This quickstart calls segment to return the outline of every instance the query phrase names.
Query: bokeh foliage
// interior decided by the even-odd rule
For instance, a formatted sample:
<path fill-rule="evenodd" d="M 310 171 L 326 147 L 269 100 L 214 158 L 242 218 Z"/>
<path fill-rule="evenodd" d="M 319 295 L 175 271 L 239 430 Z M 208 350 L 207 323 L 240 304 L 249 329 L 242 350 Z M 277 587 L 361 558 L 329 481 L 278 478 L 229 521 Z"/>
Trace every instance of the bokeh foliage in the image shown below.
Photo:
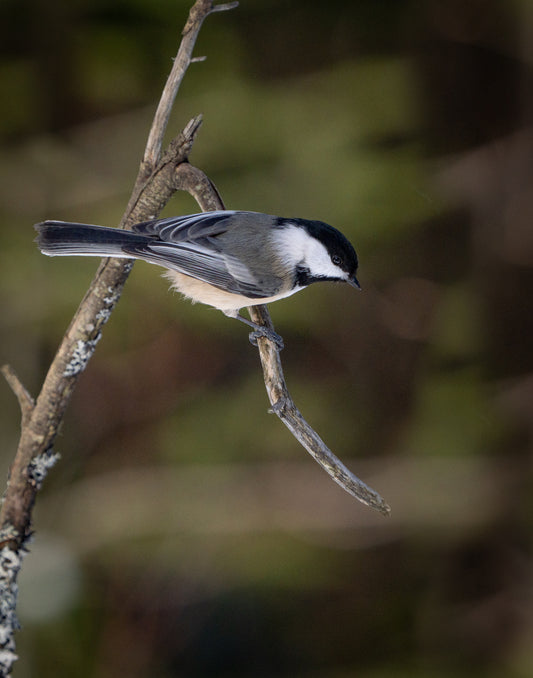
<path fill-rule="evenodd" d="M 243 0 L 238 10 L 207 19 L 196 50 L 208 59 L 191 67 L 178 99 L 171 126 L 173 134 L 200 111 L 206 118 L 191 159 L 215 181 L 228 207 L 322 219 L 342 229 L 357 246 L 364 294 L 338 286 L 317 286 L 270 308 L 276 327 L 285 338 L 284 365 L 289 387 L 302 411 L 340 457 L 388 498 L 394 510 L 389 521 L 371 514 L 336 487 L 267 411 L 258 359 L 243 327 L 204 307 L 193 307 L 168 292 L 155 267 L 138 264 L 74 397 L 56 446 L 64 458 L 48 478 L 35 513 L 36 537 L 21 580 L 18 676 L 300 676 L 308 678 L 529 677 L 533 669 L 531 467 L 533 286 L 531 80 L 533 16 L 529 2 L 368 0 Z M 44 259 L 34 247 L 32 224 L 48 217 L 115 225 L 126 204 L 150 123 L 190 3 L 183 0 L 5 1 L 0 5 L 0 79 L 4 96 L 0 117 L 1 361 L 11 363 L 36 394 L 58 342 L 97 265 L 95 260 Z M 6 385 L 0 389 L 1 464 L 4 478 L 16 446 L 20 414 Z M 181 194 L 166 209 L 165 214 L 197 211 L 192 199 Z"/>

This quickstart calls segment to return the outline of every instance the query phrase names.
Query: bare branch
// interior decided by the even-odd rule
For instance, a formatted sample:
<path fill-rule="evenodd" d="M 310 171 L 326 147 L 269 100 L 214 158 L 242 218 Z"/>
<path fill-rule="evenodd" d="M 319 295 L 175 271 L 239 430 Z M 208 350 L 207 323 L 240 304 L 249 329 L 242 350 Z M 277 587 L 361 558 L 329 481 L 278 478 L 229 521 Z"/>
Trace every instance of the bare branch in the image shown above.
<path fill-rule="evenodd" d="M 236 2 L 223 3 L 213 6 L 212 11 L 212 13 L 226 11 L 233 9 L 237 7 L 238 7 L 239 3 L 238 1 L 234 1 Z"/>
<path fill-rule="evenodd" d="M 10 476 L 0 512 L 0 678 L 8 677 L 16 660 L 14 634 L 18 627 L 16 616 L 16 596 L 18 575 L 27 540 L 31 532 L 31 518 L 36 495 L 48 470 L 57 459 L 52 447 L 58 428 L 78 379 L 89 361 L 100 338 L 104 326 L 118 301 L 132 266 L 131 262 L 118 259 L 109 259 L 102 262 L 63 339 L 49 369 L 39 395 L 34 403 L 14 372 L 8 366 L 2 370 L 19 401 L 22 413 L 22 431 L 17 451 L 10 469 Z M 120 224 L 127 229 L 134 223 L 152 218 L 158 214 L 174 192 L 178 190 L 176 168 L 181 162 L 185 164 L 201 122 L 201 117 L 193 119 L 186 128 L 171 144 L 160 163 L 156 165 L 168 118 L 156 115 L 150 133 L 150 139 L 159 139 L 159 148 L 147 144 L 148 150 L 141 164 L 133 192 Z M 187 21 L 187 46 L 191 52 L 204 18 L 212 11 L 212 3 L 205 0 L 199 0 L 194 4 L 195 16 Z M 184 58 L 174 70 L 174 81 L 165 88 L 166 105 L 174 100 L 176 92 L 190 61 Z"/>
<path fill-rule="evenodd" d="M 261 337 L 257 340 L 263 369 L 265 385 L 272 407 L 271 411 L 277 415 L 300 443 L 326 471 L 343 489 L 363 503 L 385 515 L 390 515 L 390 508 L 381 496 L 347 469 L 326 445 L 303 417 L 295 405 L 290 395 L 284 378 L 279 351 L 275 343 L 265 337 Z M 273 329 L 269 314 L 265 306 L 253 306 L 248 309 L 253 321 Z"/>
<path fill-rule="evenodd" d="M 35 403 L 33 399 L 18 377 L 13 368 L 9 365 L 3 365 L 0 369 L 10 387 L 16 396 L 18 400 L 22 416 L 22 427 L 28 421 L 35 405 Z"/>
<path fill-rule="evenodd" d="M 31 517 L 36 494 L 46 474 L 58 457 L 51 448 L 76 382 L 91 358 L 105 325 L 118 301 L 132 266 L 131 262 L 118 259 L 107 259 L 102 262 L 60 345 L 35 403 L 11 368 L 4 366 L 2 372 L 19 400 L 22 413 L 22 430 L 18 448 L 10 472 L 10 477 L 0 512 L 0 678 L 10 675 L 12 665 L 16 659 L 13 633 L 17 630 L 16 611 L 17 578 L 27 539 L 31 529 Z M 188 156 L 201 123 L 201 116 L 194 118 L 161 156 L 161 148 L 171 109 L 180 84 L 191 61 L 193 48 L 204 19 L 211 13 L 229 10 L 237 6 L 235 2 L 213 6 L 212 0 L 197 0 L 190 11 L 179 50 L 155 116 L 134 188 L 121 222 L 122 228 L 129 228 L 132 224 L 156 217 L 176 190 L 185 190 L 193 196 L 203 210 L 224 209 L 220 194 L 205 174 L 188 163 Z M 346 469 L 305 421 L 295 406 L 287 390 L 276 345 L 266 338 L 259 338 L 258 343 L 268 395 L 273 409 L 300 442 L 341 486 L 364 503 L 386 514 L 390 509 L 380 497 Z M 266 306 L 253 306 L 249 310 L 255 321 L 273 328 Z"/>
<path fill-rule="evenodd" d="M 166 83 L 156 111 L 146 147 L 143 162 L 150 167 L 155 165 L 159 161 L 164 135 L 176 96 L 184 76 L 193 59 L 192 55 L 198 34 L 205 18 L 211 13 L 233 9 L 239 5 L 235 2 L 213 6 L 212 0 L 197 0 L 190 11 L 189 16 L 182 34 L 183 36 L 177 55 Z"/>
<path fill-rule="evenodd" d="M 287 427 L 298 441 L 342 488 L 363 503 L 385 515 L 390 515 L 390 507 L 381 496 L 357 477 L 337 458 L 303 417 L 295 405 L 289 393 L 283 373 L 279 350 L 275 342 L 265 337 L 259 337 L 258 345 L 266 389 L 274 412 Z M 183 189 L 190 193 L 204 211 L 208 211 L 225 208 L 217 189 L 203 172 L 189 164 L 181 164 L 177 169 Z M 273 330 L 274 328 L 266 305 L 249 307 L 252 320 Z"/>

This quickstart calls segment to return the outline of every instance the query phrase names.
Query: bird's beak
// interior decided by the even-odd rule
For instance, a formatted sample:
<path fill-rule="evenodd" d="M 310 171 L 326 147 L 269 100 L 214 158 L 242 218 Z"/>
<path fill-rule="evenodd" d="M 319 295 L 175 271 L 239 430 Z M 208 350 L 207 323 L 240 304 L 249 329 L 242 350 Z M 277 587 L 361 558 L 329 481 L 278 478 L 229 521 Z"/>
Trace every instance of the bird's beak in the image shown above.
<path fill-rule="evenodd" d="M 345 281 L 351 286 L 359 290 L 361 290 L 361 287 L 356 277 L 354 276 L 350 278 L 345 279 L 347 280 Z"/>

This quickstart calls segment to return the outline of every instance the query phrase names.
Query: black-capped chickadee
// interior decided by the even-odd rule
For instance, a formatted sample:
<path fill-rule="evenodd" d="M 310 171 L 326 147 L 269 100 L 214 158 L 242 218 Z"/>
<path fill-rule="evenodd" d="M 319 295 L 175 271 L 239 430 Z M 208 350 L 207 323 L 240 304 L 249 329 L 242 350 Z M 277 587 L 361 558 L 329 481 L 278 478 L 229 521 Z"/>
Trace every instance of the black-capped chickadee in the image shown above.
<path fill-rule="evenodd" d="M 296 218 L 282 218 L 265 214 L 245 211 L 212 211 L 198 214 L 152 220 L 134 225 L 131 231 L 93 225 L 56 221 L 46 221 L 36 225 L 38 246 L 44 254 L 51 256 L 74 255 L 141 259 L 168 269 L 166 276 L 172 281 L 172 286 L 194 303 L 199 302 L 215 307 L 230 317 L 237 318 L 265 335 L 265 329 L 240 315 L 239 311 L 242 307 L 273 302 L 296 293 L 312 283 L 322 281 L 342 281 L 360 289 L 356 276 L 358 261 L 354 248 L 344 235 L 326 223 Z"/>

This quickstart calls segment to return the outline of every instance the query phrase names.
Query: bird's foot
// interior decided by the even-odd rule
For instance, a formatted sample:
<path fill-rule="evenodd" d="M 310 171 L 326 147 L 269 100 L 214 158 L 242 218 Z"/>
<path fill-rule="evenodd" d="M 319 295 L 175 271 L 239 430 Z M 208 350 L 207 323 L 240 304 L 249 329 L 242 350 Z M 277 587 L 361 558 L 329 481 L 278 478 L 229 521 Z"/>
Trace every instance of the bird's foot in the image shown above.
<path fill-rule="evenodd" d="M 257 340 L 263 337 L 273 342 L 280 351 L 284 349 L 284 342 L 282 337 L 274 331 L 266 327 L 258 326 L 259 327 L 249 334 L 249 339 L 252 344 L 257 347 Z"/>

